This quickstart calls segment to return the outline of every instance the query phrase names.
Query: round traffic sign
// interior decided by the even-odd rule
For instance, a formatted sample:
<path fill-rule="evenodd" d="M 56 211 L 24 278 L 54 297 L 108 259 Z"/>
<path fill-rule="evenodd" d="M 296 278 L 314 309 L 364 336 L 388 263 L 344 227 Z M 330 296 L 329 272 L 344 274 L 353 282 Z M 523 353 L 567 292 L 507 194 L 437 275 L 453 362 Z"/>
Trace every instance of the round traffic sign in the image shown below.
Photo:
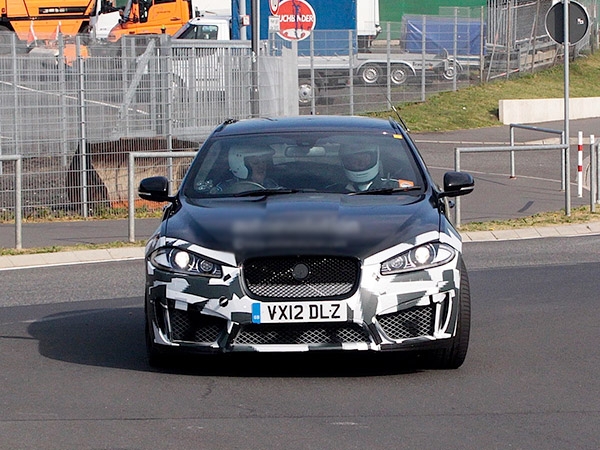
<path fill-rule="evenodd" d="M 293 41 L 298 41 L 307 38 L 315 27 L 316 23 L 316 15 L 314 10 L 310 4 L 304 0 L 285 0 L 279 3 L 278 14 L 280 22 L 279 36 L 286 40 Z"/>
<path fill-rule="evenodd" d="M 573 1 L 569 1 L 569 5 L 568 14 L 569 18 L 568 27 L 568 44 L 575 44 L 582 40 L 589 28 L 589 17 L 584 7 L 580 4 Z M 554 41 L 560 44 L 564 44 L 564 3 L 560 2 L 553 5 L 548 11 L 545 24 L 547 32 Z"/>

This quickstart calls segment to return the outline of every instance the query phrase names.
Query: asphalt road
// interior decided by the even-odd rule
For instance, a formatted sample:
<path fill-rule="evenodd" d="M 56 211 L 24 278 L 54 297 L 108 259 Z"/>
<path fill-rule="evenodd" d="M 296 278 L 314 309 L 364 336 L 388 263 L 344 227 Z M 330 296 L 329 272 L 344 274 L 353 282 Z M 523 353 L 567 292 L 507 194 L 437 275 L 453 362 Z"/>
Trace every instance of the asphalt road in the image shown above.
<path fill-rule="evenodd" d="M 135 261 L 3 271 L 0 301 L 0 449 L 147 449 L 152 448 L 263 449 L 432 449 L 596 449 L 600 447 L 600 397 L 597 293 L 599 288 L 600 236 L 583 237 L 465 244 L 465 259 L 470 270 L 473 304 L 473 332 L 466 363 L 457 371 L 424 371 L 395 354 L 373 359 L 364 355 L 316 356 L 233 355 L 227 358 L 202 358 L 168 371 L 151 371 L 145 360 L 143 337 L 143 262 Z"/>

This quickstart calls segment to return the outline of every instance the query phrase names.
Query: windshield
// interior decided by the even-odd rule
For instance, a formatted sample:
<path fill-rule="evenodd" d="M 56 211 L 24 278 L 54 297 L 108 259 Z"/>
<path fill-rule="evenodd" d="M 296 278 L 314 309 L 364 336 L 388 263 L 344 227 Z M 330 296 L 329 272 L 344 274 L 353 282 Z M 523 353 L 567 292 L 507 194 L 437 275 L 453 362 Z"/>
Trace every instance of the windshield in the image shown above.
<path fill-rule="evenodd" d="M 183 187 L 183 194 L 190 197 L 246 196 L 251 192 L 267 195 L 302 192 L 353 193 L 378 193 L 419 192 L 424 186 L 421 172 L 405 140 L 400 135 L 328 132 L 288 133 L 277 134 L 249 135 L 211 139 L 202 147 L 190 170 Z"/>

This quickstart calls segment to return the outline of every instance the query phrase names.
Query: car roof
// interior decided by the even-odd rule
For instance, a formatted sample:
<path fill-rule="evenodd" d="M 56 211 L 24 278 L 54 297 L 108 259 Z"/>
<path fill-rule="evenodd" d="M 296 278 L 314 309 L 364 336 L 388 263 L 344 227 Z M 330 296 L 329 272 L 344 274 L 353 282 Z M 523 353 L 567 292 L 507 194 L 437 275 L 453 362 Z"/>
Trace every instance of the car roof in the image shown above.
<path fill-rule="evenodd" d="M 359 130 L 387 132 L 405 134 L 401 127 L 395 120 L 357 116 L 332 116 L 324 115 L 314 116 L 301 116 L 270 118 L 260 118 L 244 119 L 237 121 L 226 121 L 214 131 L 213 136 L 225 136 L 243 134 L 295 131 L 329 131 L 333 130 L 346 131 L 355 131 Z"/>

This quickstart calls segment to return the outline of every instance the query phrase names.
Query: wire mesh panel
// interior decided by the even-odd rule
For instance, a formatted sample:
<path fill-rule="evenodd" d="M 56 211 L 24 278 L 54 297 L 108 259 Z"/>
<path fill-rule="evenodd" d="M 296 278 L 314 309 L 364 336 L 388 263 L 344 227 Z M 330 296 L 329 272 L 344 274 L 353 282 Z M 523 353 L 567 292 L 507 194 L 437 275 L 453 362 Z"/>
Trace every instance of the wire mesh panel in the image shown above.
<path fill-rule="evenodd" d="M 175 136 L 206 135 L 218 124 L 228 118 L 248 117 L 250 113 L 250 103 L 252 80 L 252 54 L 249 42 L 227 43 L 229 44 L 192 40 L 172 40 L 170 67 L 172 111 L 172 131 Z"/>
<path fill-rule="evenodd" d="M 227 118 L 241 118 L 250 116 L 251 54 L 249 43 L 226 46 L 221 43 L 173 42 L 166 36 L 143 36 L 123 39 L 116 45 L 93 43 L 84 46 L 79 39 L 74 43 L 77 57 L 67 63 L 64 57 L 67 45 L 61 40 L 53 47 L 37 47 L 25 52 L 10 51 L 0 55 L 0 155 L 23 155 L 23 202 L 25 219 L 73 215 L 89 217 L 117 212 L 127 205 L 127 154 L 131 152 L 195 150 L 212 129 Z M 179 159 L 165 168 L 164 159 L 151 159 L 140 161 L 139 177 L 165 174 L 177 185 L 190 162 Z M 9 211 L 13 202 L 12 177 L 0 179 L 0 210 Z M 10 213 L 0 220 L 10 220 Z M 10 162 L 2 164 L 8 171 Z"/>
<path fill-rule="evenodd" d="M 60 34 L 43 42 L 20 42 L 9 32 L 0 38 L 0 155 L 23 155 L 23 215 L 25 219 L 52 216 L 96 216 L 119 211 L 127 202 L 127 155 L 131 152 L 196 150 L 214 128 L 225 120 L 270 115 L 319 114 L 358 114 L 388 110 L 403 103 L 424 101 L 431 95 L 502 77 L 507 77 L 561 62 L 562 48 L 549 39 L 543 23 L 553 0 L 490 0 L 484 8 L 441 8 L 437 15 L 405 15 L 401 22 L 381 23 L 376 34 L 365 37 L 362 30 L 316 30 L 300 42 L 287 42 L 273 33 L 254 54 L 249 41 L 216 41 L 173 39 L 166 35 L 124 36 L 117 44 L 109 44 L 82 36 L 66 41 Z M 10 220 L 14 213 L 12 162 L 0 162 L 0 220 Z M 180 159 L 170 164 L 151 158 L 141 161 L 141 168 L 135 176 L 167 175 L 175 186 L 187 163 Z M 574 54 L 597 47 L 597 0 L 582 0 L 593 26 L 588 38 L 577 45 Z"/>

